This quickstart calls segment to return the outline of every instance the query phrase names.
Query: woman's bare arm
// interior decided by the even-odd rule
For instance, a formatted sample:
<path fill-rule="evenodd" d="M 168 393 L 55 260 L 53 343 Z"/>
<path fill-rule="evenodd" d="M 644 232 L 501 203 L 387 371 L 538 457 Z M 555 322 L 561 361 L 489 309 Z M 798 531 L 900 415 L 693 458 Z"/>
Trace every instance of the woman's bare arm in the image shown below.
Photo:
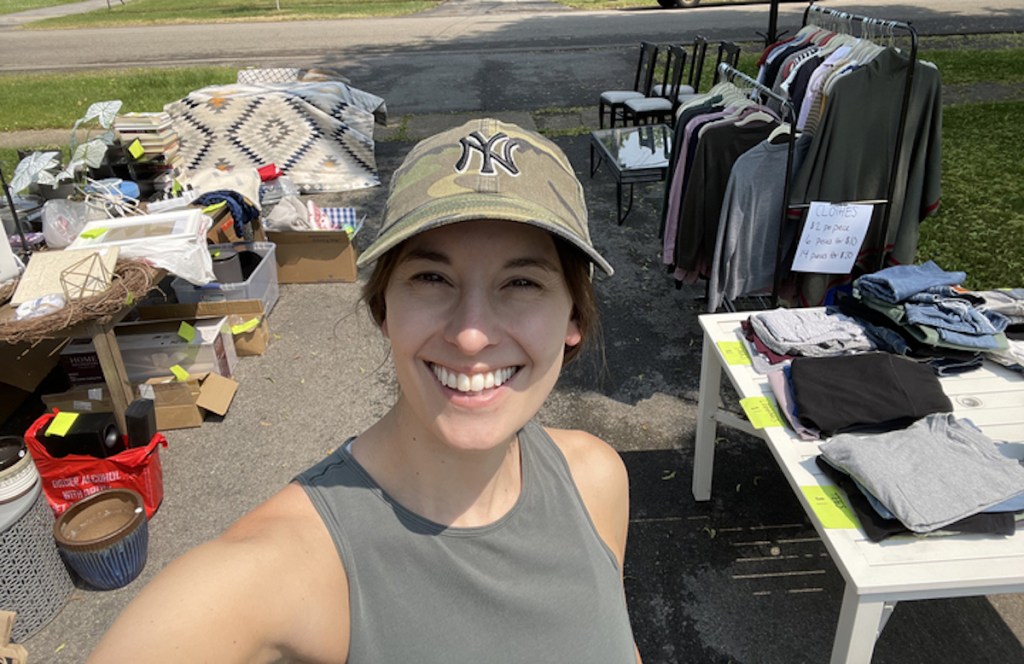
<path fill-rule="evenodd" d="M 239 520 L 221 536 L 194 549 L 168 565 L 124 610 L 91 656 L 89 663 L 144 662 L 251 662 L 274 661 L 286 655 L 316 661 L 346 661 L 348 645 L 348 593 L 344 570 L 330 537 L 302 488 L 292 484 Z"/>

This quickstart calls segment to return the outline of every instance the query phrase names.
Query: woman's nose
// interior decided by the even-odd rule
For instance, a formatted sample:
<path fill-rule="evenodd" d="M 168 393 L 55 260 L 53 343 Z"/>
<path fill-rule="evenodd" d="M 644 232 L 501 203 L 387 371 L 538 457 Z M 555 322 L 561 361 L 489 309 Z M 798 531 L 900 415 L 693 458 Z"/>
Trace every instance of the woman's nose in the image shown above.
<path fill-rule="evenodd" d="M 466 293 L 461 296 L 456 306 L 451 313 L 451 317 L 446 329 L 446 340 L 455 345 L 465 354 L 473 355 L 496 343 L 500 334 L 498 321 L 492 306 L 484 294 L 476 293 Z"/>

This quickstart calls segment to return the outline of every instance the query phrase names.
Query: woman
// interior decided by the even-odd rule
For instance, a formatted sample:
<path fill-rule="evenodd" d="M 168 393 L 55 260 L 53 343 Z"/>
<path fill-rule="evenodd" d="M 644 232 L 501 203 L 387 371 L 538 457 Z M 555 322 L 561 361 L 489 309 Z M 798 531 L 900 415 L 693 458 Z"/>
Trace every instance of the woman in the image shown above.
<path fill-rule="evenodd" d="M 584 432 L 544 429 L 532 420 L 553 388 L 565 360 L 573 358 L 596 325 L 596 306 L 590 280 L 591 264 L 613 271 L 590 243 L 582 188 L 560 148 L 539 135 L 493 120 L 478 120 L 421 141 L 394 174 L 380 235 L 359 260 L 361 265 L 377 261 L 363 295 L 390 346 L 401 394 L 390 412 L 213 540 L 172 563 L 128 606 L 92 655 L 93 662 L 206 661 L 222 663 L 279 660 L 391 664 L 403 662 L 637 662 L 621 580 L 628 517 L 627 476 L 618 454 L 604 442 Z"/>

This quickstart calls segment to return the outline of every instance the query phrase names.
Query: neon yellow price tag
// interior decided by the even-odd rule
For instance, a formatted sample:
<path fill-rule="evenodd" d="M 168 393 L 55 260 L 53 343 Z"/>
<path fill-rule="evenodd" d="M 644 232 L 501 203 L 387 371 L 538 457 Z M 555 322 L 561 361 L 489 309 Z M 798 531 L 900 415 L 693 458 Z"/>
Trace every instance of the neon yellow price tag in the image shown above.
<path fill-rule="evenodd" d="M 170 367 L 170 370 L 175 377 L 179 382 L 183 382 L 187 381 L 190 375 L 186 370 L 179 365 L 174 365 Z"/>
<path fill-rule="evenodd" d="M 138 159 L 145 154 L 145 150 L 139 139 L 135 139 L 128 147 L 127 149 L 129 153 L 133 158 Z"/>
<path fill-rule="evenodd" d="M 87 239 L 94 239 L 99 237 L 106 233 L 108 229 L 106 228 L 94 228 L 83 231 L 80 236 Z"/>
<path fill-rule="evenodd" d="M 825 486 L 813 485 L 811 486 L 801 486 L 801 491 L 808 500 L 812 509 L 825 528 L 832 529 L 853 529 L 859 527 L 858 520 L 840 490 L 834 486 Z"/>
<path fill-rule="evenodd" d="M 245 322 L 231 326 L 231 331 L 233 335 L 237 335 L 249 332 L 257 328 L 260 322 L 260 318 L 253 318 Z"/>
<path fill-rule="evenodd" d="M 784 424 L 773 402 L 766 397 L 762 396 L 760 397 L 749 397 L 740 400 L 740 404 L 744 411 L 748 419 L 756 429 L 761 429 L 769 427 L 782 427 Z"/>
<path fill-rule="evenodd" d="M 196 331 L 194 327 L 185 321 L 182 321 L 179 326 L 178 332 L 178 336 L 190 343 L 194 342 L 196 335 Z"/>
<path fill-rule="evenodd" d="M 62 411 L 56 414 L 48 426 L 46 431 L 46 435 L 63 437 L 68 433 L 71 427 L 77 419 L 79 415 L 78 413 Z"/>
<path fill-rule="evenodd" d="M 207 214 L 215 211 L 225 206 L 226 206 L 226 201 L 221 201 L 202 208 L 202 214 Z"/>
<path fill-rule="evenodd" d="M 721 341 L 716 343 L 728 365 L 751 365 L 752 362 L 743 343 L 739 341 Z"/>

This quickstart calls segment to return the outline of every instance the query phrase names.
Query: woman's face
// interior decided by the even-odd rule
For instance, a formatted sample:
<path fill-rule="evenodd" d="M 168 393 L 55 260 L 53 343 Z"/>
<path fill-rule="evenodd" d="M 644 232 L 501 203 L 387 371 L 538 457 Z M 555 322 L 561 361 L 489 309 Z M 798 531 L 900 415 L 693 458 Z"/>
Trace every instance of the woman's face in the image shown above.
<path fill-rule="evenodd" d="M 446 444 L 465 450 L 483 450 L 508 441 L 539 409 L 557 381 L 565 348 L 581 342 L 580 332 L 571 317 L 573 306 L 553 239 L 546 231 L 520 223 L 484 221 L 457 223 L 422 233 L 405 242 L 385 292 L 386 318 L 381 328 L 389 339 L 401 392 L 402 414 Z"/>

